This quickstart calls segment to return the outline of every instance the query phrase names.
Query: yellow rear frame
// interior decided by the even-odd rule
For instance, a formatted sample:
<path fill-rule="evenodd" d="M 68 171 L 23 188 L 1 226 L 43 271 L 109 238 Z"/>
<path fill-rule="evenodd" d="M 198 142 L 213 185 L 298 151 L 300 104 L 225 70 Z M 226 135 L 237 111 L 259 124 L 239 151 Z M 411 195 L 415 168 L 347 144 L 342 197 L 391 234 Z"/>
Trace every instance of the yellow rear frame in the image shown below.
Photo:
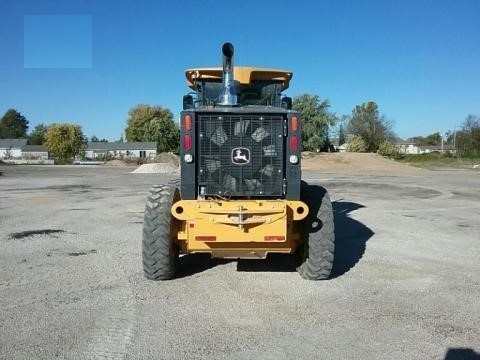
<path fill-rule="evenodd" d="M 179 200 L 171 207 L 171 213 L 177 220 L 177 241 L 182 253 L 210 253 L 212 257 L 229 258 L 264 258 L 270 253 L 293 253 L 302 240 L 297 224 L 308 215 L 308 206 L 301 201 L 285 200 Z"/>

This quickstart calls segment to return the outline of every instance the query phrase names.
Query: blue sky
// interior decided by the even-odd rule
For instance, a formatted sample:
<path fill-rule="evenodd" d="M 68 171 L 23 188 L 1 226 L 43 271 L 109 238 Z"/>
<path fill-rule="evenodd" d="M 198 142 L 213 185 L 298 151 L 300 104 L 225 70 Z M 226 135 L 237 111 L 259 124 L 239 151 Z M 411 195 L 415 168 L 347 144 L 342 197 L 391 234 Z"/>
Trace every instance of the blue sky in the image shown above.
<path fill-rule="evenodd" d="M 460 125 L 468 114 L 480 115 L 480 0 L 447 0 L 284 1 L 172 1 L 139 0 L 135 1 L 47 0 L 0 0 L 0 115 L 10 108 L 18 109 L 30 122 L 30 130 L 39 123 L 72 122 L 82 125 L 85 135 L 118 140 L 125 127 L 129 109 L 140 103 L 170 107 L 177 120 L 183 97 L 187 90 L 183 70 L 198 66 L 218 66 L 221 60 L 220 49 L 223 42 L 230 41 L 235 45 L 235 64 L 282 68 L 293 71 L 294 77 L 286 94 L 290 96 L 312 93 L 330 101 L 331 109 L 339 115 L 350 114 L 355 105 L 372 100 L 377 102 L 381 113 L 393 121 L 395 132 L 402 138 L 446 131 Z"/>

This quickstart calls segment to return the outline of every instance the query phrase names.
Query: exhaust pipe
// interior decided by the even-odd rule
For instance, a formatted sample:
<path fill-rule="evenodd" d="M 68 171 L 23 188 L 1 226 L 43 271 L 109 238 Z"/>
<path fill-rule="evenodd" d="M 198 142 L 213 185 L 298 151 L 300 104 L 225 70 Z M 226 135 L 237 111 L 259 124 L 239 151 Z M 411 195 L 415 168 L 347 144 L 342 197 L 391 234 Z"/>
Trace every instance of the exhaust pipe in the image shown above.
<path fill-rule="evenodd" d="M 220 100 L 219 105 L 228 106 L 233 106 L 237 105 L 237 97 L 235 89 L 235 85 L 233 73 L 233 62 L 234 48 L 231 43 L 228 42 L 223 44 L 222 48 L 223 72 L 223 88 L 222 93 L 220 96 Z"/>

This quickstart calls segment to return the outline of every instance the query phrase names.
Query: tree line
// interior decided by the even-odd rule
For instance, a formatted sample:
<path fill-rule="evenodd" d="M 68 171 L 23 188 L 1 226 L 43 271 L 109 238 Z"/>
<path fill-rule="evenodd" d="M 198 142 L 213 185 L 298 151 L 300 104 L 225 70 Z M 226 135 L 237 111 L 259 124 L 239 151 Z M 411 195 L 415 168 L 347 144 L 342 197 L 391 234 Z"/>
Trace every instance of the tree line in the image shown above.
<path fill-rule="evenodd" d="M 80 125 L 68 123 L 39 124 L 28 134 L 29 122 L 17 109 L 8 109 L 0 120 L 0 139 L 12 139 L 27 138 L 30 145 L 44 145 L 52 156 L 61 163 L 68 162 L 75 158 L 84 156 L 88 142 L 108 142 L 107 138 L 100 139 L 94 135 L 89 140 L 84 134 Z M 179 130 L 174 121 L 172 112 L 168 109 L 157 106 L 152 106 L 141 104 L 134 107 L 129 111 L 125 133 L 127 141 L 157 142 L 157 152 L 178 151 L 179 141 Z M 123 141 L 123 137 L 118 141 Z"/>
<path fill-rule="evenodd" d="M 469 114 L 460 126 L 447 131 L 444 136 L 438 132 L 425 136 L 417 136 L 408 140 L 418 146 L 440 146 L 442 143 L 447 148 L 455 150 L 458 156 L 463 157 L 469 157 L 476 158 L 480 157 L 480 116 Z"/>
<path fill-rule="evenodd" d="M 393 124 L 386 116 L 381 114 L 376 103 L 371 101 L 357 105 L 353 108 L 351 114 L 339 116 L 330 110 L 330 101 L 313 94 L 303 94 L 293 98 L 292 108 L 300 113 L 303 123 L 302 143 L 304 151 L 328 151 L 332 148 L 330 130 L 337 125 L 339 146 L 348 142 L 347 151 L 388 153 L 392 148 L 395 138 Z M 64 161 L 84 154 L 87 141 L 108 141 L 92 136 L 89 140 L 84 136 L 81 126 L 76 124 L 39 124 L 28 134 L 28 121 L 21 113 L 14 109 L 9 109 L 0 120 L 0 138 L 28 138 L 30 144 L 45 145 L 54 157 Z M 179 143 L 179 129 L 172 112 L 167 108 L 156 105 L 139 104 L 130 109 L 128 113 L 125 135 L 127 141 L 157 142 L 157 152 L 178 151 Z M 449 132 L 445 143 L 453 144 L 461 156 L 480 156 L 480 117 L 469 114 L 459 131 Z M 442 141 L 442 137 L 438 132 L 424 137 L 419 136 L 411 139 L 416 145 L 437 145 Z"/>
<path fill-rule="evenodd" d="M 453 142 L 453 145 L 457 151 L 459 156 L 466 157 L 476 158 L 480 157 L 480 117 L 476 115 L 468 115 L 464 121 L 459 131 L 454 130 L 449 132 L 447 140 L 451 143 Z"/>

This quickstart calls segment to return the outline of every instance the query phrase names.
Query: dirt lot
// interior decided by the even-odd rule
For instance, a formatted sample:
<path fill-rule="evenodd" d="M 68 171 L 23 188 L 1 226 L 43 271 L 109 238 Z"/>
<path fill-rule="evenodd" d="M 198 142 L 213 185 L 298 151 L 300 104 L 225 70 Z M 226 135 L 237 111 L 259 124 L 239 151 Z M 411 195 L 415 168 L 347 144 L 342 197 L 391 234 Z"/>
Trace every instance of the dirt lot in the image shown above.
<path fill-rule="evenodd" d="M 364 159 L 320 154 L 304 161 L 304 178 L 327 187 L 334 202 L 336 233 L 336 255 L 332 280 L 320 282 L 303 281 L 296 273 L 290 257 L 278 256 L 262 261 L 218 261 L 199 256 L 182 257 L 180 278 L 166 282 L 149 282 L 142 276 L 140 251 L 143 209 L 147 191 L 152 184 L 162 183 L 173 177 L 162 174 L 131 174 L 131 168 L 109 167 L 0 166 L 0 280 L 0 359 L 87 359 L 94 358 L 119 359 L 478 359 L 480 351 L 480 262 L 480 171 L 430 171 L 407 167 L 379 158 Z"/>
<path fill-rule="evenodd" d="M 360 174 L 367 175 L 390 174 L 418 175 L 422 174 L 422 169 L 411 166 L 405 165 L 383 157 L 377 154 L 367 153 L 306 153 L 303 154 L 302 169 L 305 170 L 340 173 L 343 174 Z"/>

